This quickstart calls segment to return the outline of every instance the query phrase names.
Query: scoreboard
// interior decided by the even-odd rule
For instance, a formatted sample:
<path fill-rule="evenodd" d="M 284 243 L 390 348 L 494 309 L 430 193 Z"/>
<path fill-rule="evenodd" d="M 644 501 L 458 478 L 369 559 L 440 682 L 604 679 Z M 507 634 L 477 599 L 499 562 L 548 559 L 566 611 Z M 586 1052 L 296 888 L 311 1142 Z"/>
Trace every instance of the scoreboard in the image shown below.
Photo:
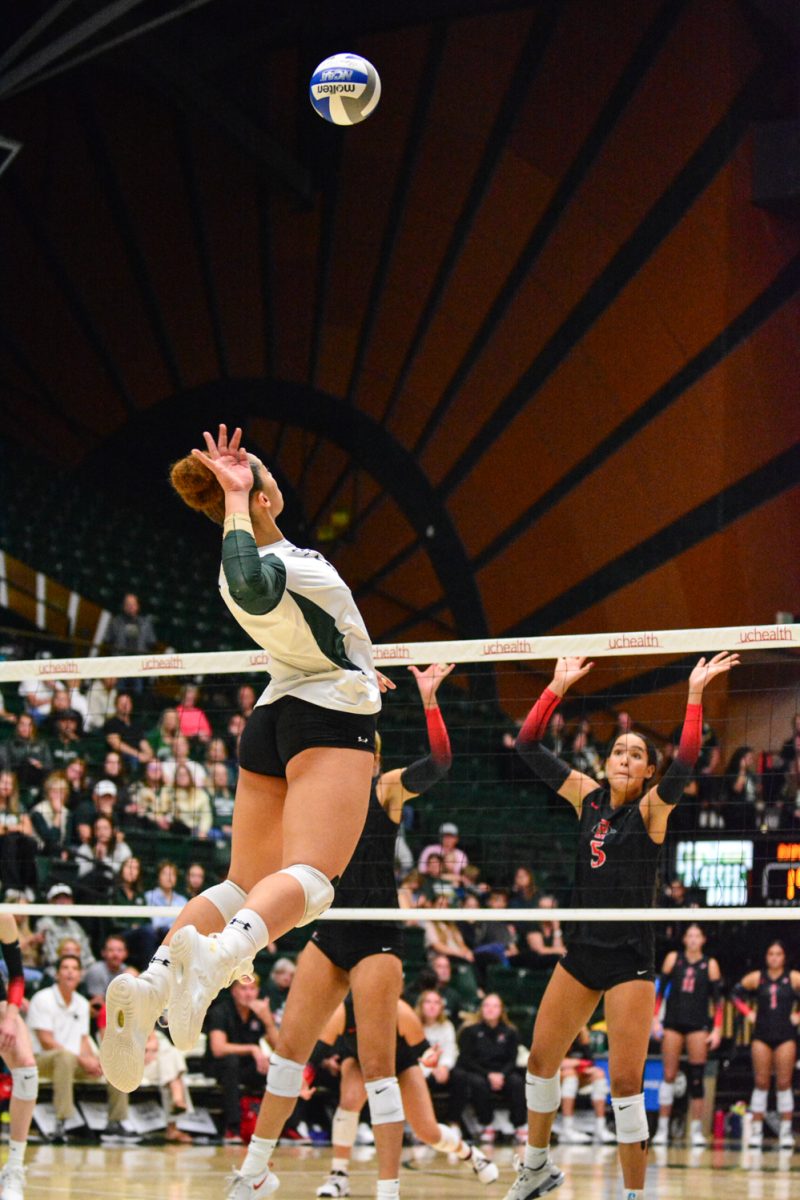
<path fill-rule="evenodd" d="M 757 905 L 800 906 L 800 841 L 781 841 L 772 836 L 751 838 L 685 838 L 675 842 L 673 874 L 681 879 L 688 891 L 702 894 L 705 905 L 715 907 Z"/>

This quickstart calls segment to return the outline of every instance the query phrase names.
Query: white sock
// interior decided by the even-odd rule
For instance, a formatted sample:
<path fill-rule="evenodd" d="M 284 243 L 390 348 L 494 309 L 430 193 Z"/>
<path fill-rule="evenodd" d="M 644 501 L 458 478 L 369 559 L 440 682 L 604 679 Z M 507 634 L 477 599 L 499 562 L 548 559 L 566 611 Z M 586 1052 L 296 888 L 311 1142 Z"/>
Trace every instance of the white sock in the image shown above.
<path fill-rule="evenodd" d="M 596 1130 L 600 1133 L 604 1132 L 606 1128 L 606 1122 L 605 1117 L 596 1116 L 595 1120 L 595 1124 Z"/>
<path fill-rule="evenodd" d="M 269 944 L 269 937 L 267 927 L 262 918 L 253 909 L 243 908 L 232 919 L 220 936 L 221 944 L 233 954 L 237 962 L 250 958 Z"/>
<path fill-rule="evenodd" d="M 148 979 L 156 989 L 164 1008 L 168 1005 L 171 981 L 170 966 L 170 946 L 163 943 L 150 961 L 146 969 L 142 973 L 142 977 Z"/>
<path fill-rule="evenodd" d="M 460 1139 L 458 1147 L 455 1152 L 460 1160 L 465 1161 L 469 1159 L 473 1149 L 462 1139 Z"/>
<path fill-rule="evenodd" d="M 702 1130 L 702 1121 L 699 1119 L 692 1119 L 690 1125 L 690 1132 L 694 1133 Z"/>
<path fill-rule="evenodd" d="M 7 1163 L 10 1166 L 22 1167 L 23 1166 L 27 1143 L 24 1141 L 9 1140 L 9 1153 Z"/>
<path fill-rule="evenodd" d="M 380 1178 L 377 1182 L 377 1189 L 376 1194 L 377 1200 L 399 1200 L 400 1190 L 399 1179 L 395 1179 L 381 1180 Z"/>
<path fill-rule="evenodd" d="M 338 1172 L 344 1174 L 348 1174 L 349 1170 L 349 1158 L 334 1157 L 332 1160 L 331 1169 L 332 1172 Z"/>
<path fill-rule="evenodd" d="M 269 1160 L 274 1151 L 277 1139 L 265 1139 L 253 1135 L 249 1144 L 246 1156 L 240 1169 L 242 1175 L 253 1176 L 261 1174 L 269 1168 Z"/>
<path fill-rule="evenodd" d="M 562 1119 L 563 1127 L 566 1131 L 570 1129 L 574 1126 L 574 1115 L 564 1115 Z"/>
<path fill-rule="evenodd" d="M 627 1188 L 623 1186 L 623 1200 L 643 1200 L 644 1196 L 644 1189 L 637 1189 Z"/>
<path fill-rule="evenodd" d="M 659 1116 L 658 1123 L 658 1132 L 668 1132 L 669 1128 L 670 1118 L 669 1116 Z"/>
<path fill-rule="evenodd" d="M 529 1169 L 538 1170 L 546 1163 L 549 1151 L 549 1147 L 536 1147 L 526 1144 L 524 1158 L 524 1166 Z"/>

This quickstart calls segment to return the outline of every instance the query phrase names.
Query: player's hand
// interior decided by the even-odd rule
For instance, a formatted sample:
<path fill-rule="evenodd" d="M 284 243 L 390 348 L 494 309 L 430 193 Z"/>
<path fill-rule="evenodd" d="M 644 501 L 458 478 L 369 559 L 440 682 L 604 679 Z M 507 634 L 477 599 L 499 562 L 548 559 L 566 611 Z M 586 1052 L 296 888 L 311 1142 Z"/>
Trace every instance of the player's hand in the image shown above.
<path fill-rule="evenodd" d="M 651 1034 L 654 1040 L 660 1041 L 663 1037 L 663 1027 L 657 1019 L 653 1019 Z"/>
<path fill-rule="evenodd" d="M 441 1047 L 438 1045 L 431 1045 L 425 1052 L 419 1061 L 421 1066 L 432 1069 L 438 1064 L 441 1053 Z"/>
<path fill-rule="evenodd" d="M 701 693 L 709 682 L 718 675 L 726 673 L 733 667 L 739 664 L 739 655 L 735 653 L 720 652 L 707 661 L 703 656 L 690 674 L 689 681 L 689 692 Z"/>
<path fill-rule="evenodd" d="M 558 659 L 556 664 L 553 679 L 549 686 L 550 690 L 562 698 L 573 683 L 587 674 L 594 666 L 593 662 L 586 664 L 585 656 L 565 656 Z"/>
<path fill-rule="evenodd" d="M 440 684 L 454 669 L 455 664 L 435 663 L 422 670 L 412 665 L 407 668 L 415 676 L 424 707 L 434 707 L 436 703 L 436 694 Z"/>
<path fill-rule="evenodd" d="M 714 1051 L 719 1047 L 721 1039 L 721 1034 L 719 1028 L 713 1028 L 710 1032 L 707 1038 L 707 1043 L 709 1050 Z"/>
<path fill-rule="evenodd" d="M 196 449 L 192 449 L 192 455 L 198 458 L 214 475 L 226 493 L 242 492 L 249 494 L 253 485 L 253 475 L 245 449 L 240 444 L 242 430 L 237 427 L 229 441 L 226 426 L 221 423 L 216 441 L 207 430 L 203 435 L 207 448 L 206 452 Z"/>
<path fill-rule="evenodd" d="M 382 693 L 396 689 L 396 684 L 391 680 L 379 671 L 376 671 L 376 676 L 379 688 Z"/>
<path fill-rule="evenodd" d="M 800 1011 L 795 1011 L 790 1014 L 789 1021 L 796 1027 L 800 1026 Z"/>

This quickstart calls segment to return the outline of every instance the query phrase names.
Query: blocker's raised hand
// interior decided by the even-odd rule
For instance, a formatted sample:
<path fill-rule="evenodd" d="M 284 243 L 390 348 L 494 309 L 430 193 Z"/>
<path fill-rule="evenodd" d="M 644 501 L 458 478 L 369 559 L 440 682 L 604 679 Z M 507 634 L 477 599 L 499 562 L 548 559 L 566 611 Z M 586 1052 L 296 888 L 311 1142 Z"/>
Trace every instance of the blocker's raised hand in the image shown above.
<path fill-rule="evenodd" d="M 557 660 L 553 678 L 550 688 L 556 695 L 563 696 L 573 683 L 587 674 L 594 666 L 593 662 L 586 663 L 585 656 L 564 656 Z"/>
<path fill-rule="evenodd" d="M 720 652 L 707 661 L 705 657 L 701 658 L 691 673 L 689 680 L 689 692 L 702 692 L 706 685 L 714 678 L 729 671 L 733 667 L 739 664 L 739 657 L 738 653 Z"/>
<path fill-rule="evenodd" d="M 424 706 L 435 706 L 435 699 L 438 688 L 443 679 L 453 671 L 455 664 L 435 663 L 421 671 L 414 665 L 408 666 L 409 671 L 415 676 Z"/>

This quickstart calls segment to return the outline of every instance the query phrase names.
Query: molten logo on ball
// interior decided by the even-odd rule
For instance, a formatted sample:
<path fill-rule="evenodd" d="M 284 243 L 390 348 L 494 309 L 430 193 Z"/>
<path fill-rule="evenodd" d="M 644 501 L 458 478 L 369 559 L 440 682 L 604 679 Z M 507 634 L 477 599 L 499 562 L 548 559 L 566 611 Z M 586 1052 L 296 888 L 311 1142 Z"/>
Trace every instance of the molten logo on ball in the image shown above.
<path fill-rule="evenodd" d="M 317 113 L 327 121 L 340 125 L 352 125 L 361 122 L 374 111 L 380 99 L 381 85 L 378 73 L 370 62 L 358 55 L 343 52 L 326 59 L 317 66 L 311 78 L 309 92 L 312 105 Z"/>

